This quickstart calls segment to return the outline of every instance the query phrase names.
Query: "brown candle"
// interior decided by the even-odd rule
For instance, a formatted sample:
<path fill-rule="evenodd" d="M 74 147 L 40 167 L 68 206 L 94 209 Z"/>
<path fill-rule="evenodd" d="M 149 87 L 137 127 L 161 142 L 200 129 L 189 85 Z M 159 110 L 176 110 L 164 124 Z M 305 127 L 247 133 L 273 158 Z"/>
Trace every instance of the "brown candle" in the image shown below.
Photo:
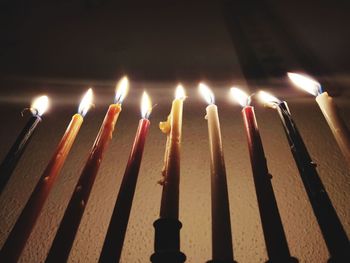
<path fill-rule="evenodd" d="M 110 105 L 98 134 L 92 147 L 87 161 L 79 179 L 64 215 L 46 260 L 46 262 L 66 262 L 73 244 L 77 232 L 93 185 L 98 171 L 103 158 L 103 154 L 107 148 L 109 143 L 112 138 L 112 134 L 120 112 L 121 110 L 121 104 L 126 94 L 128 83 L 128 79 L 124 78 L 119 82 L 116 97 L 116 103 Z"/>

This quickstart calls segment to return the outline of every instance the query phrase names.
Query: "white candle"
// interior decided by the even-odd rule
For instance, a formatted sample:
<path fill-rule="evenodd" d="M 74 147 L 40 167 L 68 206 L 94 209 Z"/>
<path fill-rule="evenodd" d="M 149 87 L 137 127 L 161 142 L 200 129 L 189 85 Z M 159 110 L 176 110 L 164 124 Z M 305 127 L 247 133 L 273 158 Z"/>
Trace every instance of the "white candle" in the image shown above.
<path fill-rule="evenodd" d="M 201 93 L 209 105 L 206 108 L 206 118 L 208 122 L 209 139 L 211 163 L 211 179 L 212 225 L 212 252 L 213 260 L 233 261 L 233 255 L 232 240 L 230 218 L 226 173 L 223 150 L 220 126 L 217 106 L 214 103 L 214 95 L 210 89 L 204 84 L 200 84 L 199 87 Z"/>
<path fill-rule="evenodd" d="M 343 120 L 340 116 L 332 97 L 326 92 L 322 92 L 321 86 L 318 82 L 307 76 L 299 74 L 293 73 L 288 73 L 288 76 L 295 85 L 310 93 L 316 97 L 316 100 L 335 138 L 348 164 L 350 164 L 350 133 Z"/>

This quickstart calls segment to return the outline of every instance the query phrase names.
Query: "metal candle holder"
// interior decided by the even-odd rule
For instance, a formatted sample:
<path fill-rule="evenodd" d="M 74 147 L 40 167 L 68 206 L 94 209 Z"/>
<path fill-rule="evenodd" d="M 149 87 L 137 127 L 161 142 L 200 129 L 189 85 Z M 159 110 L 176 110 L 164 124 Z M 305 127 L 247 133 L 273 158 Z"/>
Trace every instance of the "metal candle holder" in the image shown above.
<path fill-rule="evenodd" d="M 151 258 L 151 263 L 182 263 L 186 261 L 186 255 L 180 251 L 180 231 L 182 224 L 178 219 L 172 218 L 160 218 L 155 221 L 153 225 L 155 229 L 155 242 L 154 247 L 155 251 Z"/>

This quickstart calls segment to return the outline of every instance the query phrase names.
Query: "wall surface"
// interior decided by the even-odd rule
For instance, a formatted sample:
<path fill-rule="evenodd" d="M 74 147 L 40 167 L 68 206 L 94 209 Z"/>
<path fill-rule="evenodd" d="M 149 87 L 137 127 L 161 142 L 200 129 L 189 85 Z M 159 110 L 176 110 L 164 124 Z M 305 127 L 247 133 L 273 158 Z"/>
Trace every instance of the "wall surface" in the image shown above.
<path fill-rule="evenodd" d="M 174 83 L 143 83 L 131 82 L 131 91 L 125 102 L 112 142 L 106 153 L 78 232 L 70 257 L 68 262 L 97 262 L 101 249 L 139 118 L 139 100 L 143 89 L 147 90 L 157 105 L 151 117 L 151 128 L 147 141 L 122 255 L 121 262 L 148 262 L 153 250 L 154 231 L 152 224 L 158 217 L 162 187 L 156 183 L 160 178 L 166 137 L 158 130 L 158 123 L 167 117 L 174 91 Z M 180 197 L 180 218 L 183 224 L 181 235 L 181 247 L 190 262 L 204 262 L 211 259 L 210 181 L 207 125 L 204 118 L 205 106 L 198 93 L 194 83 L 184 83 L 189 97 L 185 102 L 184 113 Z M 326 262 L 328 253 L 309 203 L 276 112 L 258 106 L 256 110 L 258 122 L 267 157 L 269 169 L 273 177 L 272 181 L 284 227 L 292 255 L 302 262 L 315 263 Z M 260 220 L 240 108 L 229 101 L 227 95 L 229 85 L 212 83 L 219 108 L 227 170 L 234 252 L 237 261 L 247 263 L 264 262 L 267 258 Z M 62 85 L 47 85 L 53 104 L 44 118 L 0 199 L 0 246 L 4 242 L 56 146 L 86 86 L 82 85 L 72 86 L 70 93 L 62 92 Z M 62 172 L 45 206 L 19 262 L 43 262 L 64 212 L 108 105 L 113 96 L 113 85 L 107 84 L 95 87 L 96 108 L 89 112 Z M 312 98 L 288 98 L 292 113 L 309 150 L 316 163 L 319 174 L 349 236 L 350 232 L 350 172 L 320 111 Z M 19 112 L 28 105 L 28 101 L 39 88 L 33 83 L 31 88 L 24 89 L 19 85 L 1 96 L 0 120 L 3 125 L 0 131 L 0 160 L 5 155 L 27 118 L 21 118 Z M 335 99 L 349 127 L 350 105 L 348 97 Z"/>

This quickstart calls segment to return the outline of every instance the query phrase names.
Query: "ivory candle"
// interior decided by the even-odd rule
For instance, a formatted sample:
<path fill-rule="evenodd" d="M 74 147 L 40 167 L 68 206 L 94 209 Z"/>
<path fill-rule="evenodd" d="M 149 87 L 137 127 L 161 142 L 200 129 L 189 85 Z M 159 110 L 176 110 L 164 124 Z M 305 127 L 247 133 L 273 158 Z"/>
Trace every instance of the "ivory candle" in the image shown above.
<path fill-rule="evenodd" d="M 206 118 L 208 122 L 209 139 L 211 166 L 211 199 L 212 221 L 212 252 L 213 262 L 219 261 L 228 262 L 233 262 L 233 253 L 232 240 L 229 205 L 227 184 L 226 173 L 223 150 L 220 126 L 217 106 L 214 103 L 214 95 L 210 89 L 206 85 L 201 83 L 199 86 L 199 91 L 209 105 L 206 108 Z"/>
<path fill-rule="evenodd" d="M 1 250 L 0 259 L 1 262 L 17 262 L 34 227 L 49 194 L 63 166 L 73 144 L 83 122 L 83 117 L 85 116 L 91 105 L 92 97 L 92 91 L 90 88 L 81 101 L 77 114 L 73 115 L 72 119 L 68 126 L 66 131 L 58 145 L 55 152 L 45 170 L 44 171 L 28 201 L 21 213 Z"/>
<path fill-rule="evenodd" d="M 15 168 L 31 138 L 37 126 L 42 120 L 41 116 L 45 113 L 49 105 L 49 100 L 47 96 L 40 96 L 34 100 L 30 108 L 30 110 L 33 116 L 29 119 L 26 125 L 18 136 L 16 140 L 7 154 L 0 167 L 0 194 L 1 194 L 12 174 Z"/>
<path fill-rule="evenodd" d="M 182 124 L 183 102 L 185 98 L 184 88 L 180 85 L 176 88 L 175 98 L 172 103 L 171 111 L 166 122 L 162 122 L 158 125 L 163 133 L 167 134 L 167 139 L 165 153 L 163 171 L 162 169 L 163 181 L 163 187 L 161 203 L 160 216 L 162 218 L 169 218 L 178 219 L 179 211 L 179 191 L 180 169 L 180 152 L 182 129 Z"/>
<path fill-rule="evenodd" d="M 348 165 L 350 165 L 350 133 L 342 118 L 340 116 L 336 106 L 333 99 L 327 92 L 323 92 L 320 83 L 313 79 L 305 75 L 293 73 L 288 73 L 288 76 L 295 85 L 300 88 L 310 93 L 316 97 L 316 101 L 318 104 L 338 144 L 340 149 L 346 160 Z"/>
<path fill-rule="evenodd" d="M 121 110 L 121 105 L 127 93 L 128 87 L 128 80 L 125 76 L 119 82 L 117 86 L 115 103 L 110 105 L 95 141 L 92 147 L 87 161 L 79 179 L 59 227 L 46 260 L 47 263 L 56 262 L 66 262 L 67 260 L 77 232 L 95 180 L 97 174 L 104 155 L 104 153 L 108 146 L 113 134 L 114 128 Z"/>
<path fill-rule="evenodd" d="M 179 214 L 179 191 L 180 169 L 180 152 L 182 129 L 182 122 L 183 102 L 185 98 L 185 93 L 182 86 L 178 85 L 172 105 L 171 111 L 166 121 L 159 124 L 161 131 L 167 135 L 166 147 L 164 157 L 164 165 L 162 171 L 162 179 L 160 183 L 163 187 L 162 195 L 161 199 L 160 218 L 155 221 L 153 225 L 155 229 L 154 249 L 155 251 L 151 256 L 150 260 L 154 263 L 173 262 L 181 263 L 186 261 L 186 256 L 180 250 L 180 230 L 183 224 L 178 220 Z"/>

